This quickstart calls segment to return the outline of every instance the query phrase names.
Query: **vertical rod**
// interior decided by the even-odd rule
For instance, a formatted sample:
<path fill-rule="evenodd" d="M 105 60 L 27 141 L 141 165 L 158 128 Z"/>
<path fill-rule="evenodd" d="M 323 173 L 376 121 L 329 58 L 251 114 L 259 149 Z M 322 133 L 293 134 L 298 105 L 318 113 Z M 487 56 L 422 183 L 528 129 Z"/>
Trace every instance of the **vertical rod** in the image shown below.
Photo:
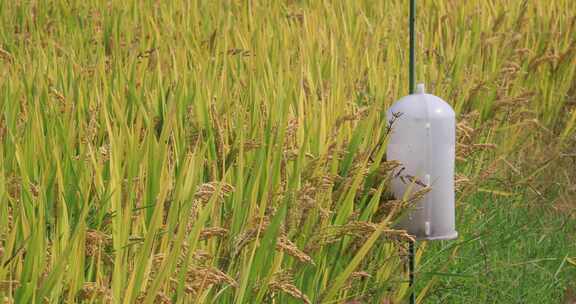
<path fill-rule="evenodd" d="M 415 239 L 414 241 L 410 240 L 409 243 L 409 276 L 410 296 L 409 300 L 410 304 L 414 304 L 416 303 L 415 298 L 415 287 L 414 283 L 415 279 L 414 277 L 415 269 Z"/>
<path fill-rule="evenodd" d="M 409 27 L 409 93 L 412 94 L 415 92 L 415 28 L 416 6 L 416 0 L 410 0 Z M 415 297 L 415 286 L 414 282 L 415 280 L 414 276 L 415 268 L 415 240 L 413 241 L 409 241 L 409 279 L 410 293 L 409 304 L 416 304 Z"/>
<path fill-rule="evenodd" d="M 410 0 L 410 5 L 409 28 L 409 93 L 412 94 L 414 93 L 415 83 L 415 26 L 416 4 L 416 0 Z"/>

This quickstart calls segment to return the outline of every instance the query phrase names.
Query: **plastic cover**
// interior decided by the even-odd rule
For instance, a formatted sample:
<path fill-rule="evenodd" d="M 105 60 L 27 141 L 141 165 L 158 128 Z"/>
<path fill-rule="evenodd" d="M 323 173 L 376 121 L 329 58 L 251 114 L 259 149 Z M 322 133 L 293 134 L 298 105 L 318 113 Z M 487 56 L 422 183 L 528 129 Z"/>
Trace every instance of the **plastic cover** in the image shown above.
<path fill-rule="evenodd" d="M 454 180 L 455 152 L 455 113 L 451 106 L 439 97 L 424 93 L 424 84 L 418 84 L 416 93 L 403 97 L 394 104 L 387 113 L 387 119 L 392 122 L 392 131 L 387 151 L 387 160 L 399 160 L 403 166 L 397 169 L 392 180 L 392 191 L 397 199 L 402 199 L 407 191 L 413 193 L 427 186 L 431 186 L 432 190 L 413 206 L 401 220 L 398 228 L 405 229 L 418 239 L 434 240 L 453 239 L 458 236 L 455 227 L 455 203 Z"/>

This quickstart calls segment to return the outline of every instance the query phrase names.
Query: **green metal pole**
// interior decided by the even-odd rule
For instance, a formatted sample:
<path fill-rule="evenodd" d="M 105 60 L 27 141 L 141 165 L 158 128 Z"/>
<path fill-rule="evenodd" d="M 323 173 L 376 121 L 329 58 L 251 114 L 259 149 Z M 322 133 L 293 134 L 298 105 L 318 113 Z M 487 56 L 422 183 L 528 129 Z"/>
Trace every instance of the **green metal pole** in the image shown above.
<path fill-rule="evenodd" d="M 415 26 L 416 4 L 416 0 L 410 0 L 409 28 L 409 93 L 411 94 L 415 93 Z M 416 304 L 415 295 L 415 285 L 414 283 L 415 279 L 414 275 L 415 271 L 415 241 L 409 241 L 409 276 L 410 296 L 409 300 L 410 304 Z"/>
<path fill-rule="evenodd" d="M 416 4 L 416 0 L 410 0 L 410 6 L 409 29 L 409 93 L 412 94 L 415 92 L 415 26 Z"/>
<path fill-rule="evenodd" d="M 409 300 L 410 304 L 414 304 L 416 303 L 415 298 L 415 287 L 414 283 L 415 279 L 414 275 L 415 269 L 415 241 L 409 241 L 409 278 L 410 296 Z"/>

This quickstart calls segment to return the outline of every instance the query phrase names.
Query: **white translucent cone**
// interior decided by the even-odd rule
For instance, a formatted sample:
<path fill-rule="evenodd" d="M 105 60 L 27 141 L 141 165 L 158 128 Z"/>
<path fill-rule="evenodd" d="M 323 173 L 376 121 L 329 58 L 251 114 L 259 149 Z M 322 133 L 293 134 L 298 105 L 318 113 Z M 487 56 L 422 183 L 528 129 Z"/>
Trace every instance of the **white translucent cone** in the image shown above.
<path fill-rule="evenodd" d="M 393 121 L 391 135 L 387 151 L 387 159 L 400 161 L 404 167 L 395 171 L 395 176 L 392 181 L 392 190 L 396 198 L 400 199 L 404 197 L 406 191 L 413 193 L 421 189 L 426 185 L 430 185 L 433 189 L 423 197 L 401 220 L 398 228 L 405 229 L 418 239 L 435 240 L 455 239 L 459 235 L 455 229 L 455 203 L 454 180 L 455 152 L 455 113 L 451 106 L 439 97 L 425 93 L 424 84 L 418 84 L 416 93 L 404 97 L 393 104 L 387 114 L 388 121 Z"/>

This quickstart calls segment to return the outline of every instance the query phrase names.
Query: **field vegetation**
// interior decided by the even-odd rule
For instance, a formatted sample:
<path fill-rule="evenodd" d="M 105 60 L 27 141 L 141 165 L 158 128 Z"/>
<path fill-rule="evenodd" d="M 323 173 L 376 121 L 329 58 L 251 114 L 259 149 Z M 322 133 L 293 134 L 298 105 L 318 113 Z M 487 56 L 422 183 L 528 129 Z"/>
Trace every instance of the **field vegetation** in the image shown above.
<path fill-rule="evenodd" d="M 391 173 L 398 163 L 384 159 L 390 126 L 384 115 L 391 103 L 408 93 L 408 1 L 336 1 L 198 1 L 76 0 L 28 1 L 0 1 L 0 295 L 5 303 L 398 303 L 407 297 L 406 257 L 409 234 L 393 228 L 396 220 L 426 189 L 396 200 L 386 191 Z M 418 244 L 417 290 L 421 303 L 557 303 L 574 298 L 576 275 L 576 1 L 566 0 L 542 1 L 446 1 L 418 0 L 417 80 L 452 104 L 457 114 L 457 221 L 459 240 Z"/>

